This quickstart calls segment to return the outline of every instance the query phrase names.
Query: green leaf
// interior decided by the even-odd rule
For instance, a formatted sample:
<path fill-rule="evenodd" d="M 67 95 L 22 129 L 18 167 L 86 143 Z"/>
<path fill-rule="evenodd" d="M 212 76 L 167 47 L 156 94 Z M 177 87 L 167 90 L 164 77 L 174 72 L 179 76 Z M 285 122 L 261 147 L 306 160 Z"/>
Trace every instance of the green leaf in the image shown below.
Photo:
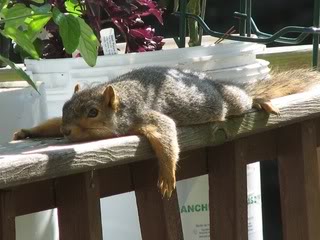
<path fill-rule="evenodd" d="M 54 7 L 52 11 L 53 15 L 53 19 L 56 24 L 59 25 L 61 23 L 62 19 L 66 18 L 65 17 L 65 15 L 61 12 L 60 11 L 57 7 Z"/>
<path fill-rule="evenodd" d="M 77 48 L 79 44 L 80 32 L 80 25 L 77 19 L 78 18 L 73 15 L 69 14 L 64 16 L 59 23 L 59 33 L 62 39 L 63 44 L 67 53 L 72 54 Z"/>
<path fill-rule="evenodd" d="M 40 5 L 42 6 L 38 7 L 34 5 L 30 5 L 30 6 L 34 12 L 34 13 L 39 14 L 43 14 L 50 13 L 51 7 L 51 5 L 49 4 L 43 4 L 45 5 Z"/>
<path fill-rule="evenodd" d="M 20 68 L 13 63 L 13 62 L 6 58 L 0 55 L 0 60 L 7 64 L 8 65 L 13 69 L 14 69 L 19 76 L 24 80 L 28 82 L 29 85 L 33 87 L 33 89 L 37 91 L 40 94 L 35 84 L 29 76 Z"/>
<path fill-rule="evenodd" d="M 44 0 L 30 0 L 33 2 L 40 4 L 44 3 Z"/>
<path fill-rule="evenodd" d="M 74 3 L 73 1 L 65 1 L 65 5 L 66 9 L 69 13 L 71 13 L 75 14 L 79 16 L 82 15 L 81 7 L 80 7 L 78 2 Z"/>
<path fill-rule="evenodd" d="M 16 28 L 24 24 L 26 17 L 22 17 L 28 15 L 29 15 L 32 13 L 32 9 L 29 8 L 24 5 L 24 4 L 19 3 L 17 4 L 16 4 L 10 8 L 6 9 L 6 10 L 4 13 L 5 26 L 8 27 L 14 27 Z"/>
<path fill-rule="evenodd" d="M 80 25 L 80 32 L 81 30 L 79 45 L 78 50 L 80 51 L 81 55 L 89 66 L 93 67 L 96 63 L 98 52 L 97 50 L 100 43 L 94 33 L 90 27 L 83 19 L 79 18 L 77 18 Z"/>
<path fill-rule="evenodd" d="M 10 0 L 1 0 L 0 3 L 0 11 L 6 7 L 8 5 L 9 1 Z"/>
<path fill-rule="evenodd" d="M 60 12 L 60 10 L 55 7 L 53 9 L 53 19 L 55 23 L 59 26 L 59 33 L 66 51 L 66 52 L 70 54 L 74 52 L 77 48 L 79 44 L 80 32 L 80 26 L 76 16 L 75 16 L 71 14 L 64 14 Z"/>
<path fill-rule="evenodd" d="M 41 31 L 47 23 L 51 18 L 51 16 L 49 15 L 36 15 L 32 17 L 31 16 L 31 21 L 28 25 L 28 28 L 26 34 L 29 39 L 33 42 L 37 36 Z"/>
<path fill-rule="evenodd" d="M 26 34 L 19 30 L 15 28 L 11 27 L 5 27 L 4 31 L 0 30 L 0 33 L 4 35 L 5 36 L 10 38 L 20 46 L 28 53 L 34 58 L 38 60 L 39 56 L 32 42 L 27 36 Z"/>

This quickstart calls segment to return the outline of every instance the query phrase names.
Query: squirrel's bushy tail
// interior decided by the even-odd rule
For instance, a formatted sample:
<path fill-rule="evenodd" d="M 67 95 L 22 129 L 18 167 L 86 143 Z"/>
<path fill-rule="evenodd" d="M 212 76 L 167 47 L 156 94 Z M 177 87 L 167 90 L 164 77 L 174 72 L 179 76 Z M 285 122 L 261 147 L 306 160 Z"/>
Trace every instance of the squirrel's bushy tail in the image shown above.
<path fill-rule="evenodd" d="M 269 79 L 258 81 L 252 84 L 245 85 L 244 87 L 246 91 L 252 98 L 256 98 L 269 100 L 275 98 L 292 94 L 305 91 L 315 86 L 320 84 L 320 72 L 312 70 L 304 69 L 298 69 L 282 72 L 270 72 L 271 77 Z"/>

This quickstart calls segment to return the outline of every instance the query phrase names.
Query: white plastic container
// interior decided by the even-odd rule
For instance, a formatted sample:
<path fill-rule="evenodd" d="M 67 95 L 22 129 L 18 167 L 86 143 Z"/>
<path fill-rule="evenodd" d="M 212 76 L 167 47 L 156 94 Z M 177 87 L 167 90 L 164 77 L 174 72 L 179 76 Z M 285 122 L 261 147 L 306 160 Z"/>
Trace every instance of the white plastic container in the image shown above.
<path fill-rule="evenodd" d="M 0 128 L 1 135 L 0 136 L 0 144 L 7 142 L 12 140 L 12 134 L 16 129 L 21 128 L 31 127 L 36 124 L 42 121 L 47 118 L 46 98 L 44 84 L 39 84 L 39 89 L 40 95 L 35 91 L 25 82 L 0 82 L 0 107 L 1 111 L 0 120 L 1 123 Z"/>
<path fill-rule="evenodd" d="M 216 78 L 235 81 L 250 81 L 264 78 L 269 74 L 268 62 L 263 60 L 256 59 L 256 53 L 265 49 L 265 46 L 256 44 L 230 41 L 224 41 L 223 44 L 196 47 L 180 49 L 171 49 L 153 52 L 122 54 L 98 57 L 97 64 L 94 68 L 89 67 L 82 58 L 43 60 L 39 61 L 35 60 L 25 60 L 27 70 L 32 76 L 34 80 L 40 80 L 46 82 L 48 114 L 48 117 L 61 116 L 61 110 L 65 101 L 70 98 L 73 92 L 74 85 L 77 83 L 89 84 L 101 82 L 105 82 L 119 75 L 127 72 L 135 68 L 154 65 L 188 68 L 196 71 L 207 72 L 212 78 Z M 125 240 L 129 239 L 133 240 L 137 240 L 141 239 L 140 232 L 136 231 L 139 227 L 136 208 L 135 196 L 132 192 L 101 200 L 102 218 L 104 237 L 109 239 Z M 181 204 L 197 205 L 197 210 L 199 207 L 197 204 L 208 204 L 208 184 L 203 177 L 199 177 L 178 184 L 179 200 Z M 201 236 L 201 240 L 209 239 L 208 234 L 209 219 L 207 210 L 191 214 L 182 214 L 182 221 L 184 224 L 185 240 L 196 240 L 193 238 L 188 238 L 196 235 Z M 259 182 L 258 174 L 252 181 Z M 204 205 L 200 205 L 201 209 L 205 209 Z M 191 230 L 198 233 L 192 235 Z M 252 240 L 261 240 L 259 239 L 249 238 Z M 129 199 L 134 201 L 127 201 Z"/>
<path fill-rule="evenodd" d="M 0 119 L 1 124 L 0 127 L 0 144 L 11 141 L 13 132 L 17 130 L 17 129 L 31 127 L 46 119 L 47 118 L 46 97 L 45 91 L 43 83 L 37 84 L 40 95 L 24 82 L 2 82 L 0 85 L 0 108 L 1 112 Z M 16 240 L 58 240 L 58 231 L 56 211 L 54 210 L 48 210 L 37 213 L 16 217 Z"/>
<path fill-rule="evenodd" d="M 46 86 L 49 113 L 49 117 L 59 116 L 64 102 L 72 96 L 74 85 L 78 83 L 92 83 L 105 82 L 113 78 L 136 68 L 155 65 L 188 68 L 196 71 L 207 72 L 214 78 L 227 79 L 237 79 L 237 81 L 246 81 L 259 78 L 263 78 L 269 73 L 268 62 L 256 59 L 256 52 L 260 52 L 266 47 L 263 45 L 240 42 L 226 41 L 222 44 L 202 46 L 189 48 L 177 49 L 169 49 L 160 51 L 111 55 L 98 57 L 96 66 L 92 68 L 87 65 L 82 58 L 49 59 L 40 61 L 25 59 L 26 69 L 32 76 L 34 80 L 45 82 Z"/>

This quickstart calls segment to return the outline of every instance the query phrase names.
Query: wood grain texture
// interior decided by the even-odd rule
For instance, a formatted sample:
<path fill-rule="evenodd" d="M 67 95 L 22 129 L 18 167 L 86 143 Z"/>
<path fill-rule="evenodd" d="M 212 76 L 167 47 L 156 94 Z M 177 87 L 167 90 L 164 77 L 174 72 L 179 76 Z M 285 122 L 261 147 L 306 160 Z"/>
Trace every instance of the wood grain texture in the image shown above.
<path fill-rule="evenodd" d="M 243 143 L 242 139 L 210 149 L 208 155 L 209 181 L 209 189 L 210 239 L 237 240 L 248 240 L 247 195 L 246 154 L 248 150 Z"/>
<path fill-rule="evenodd" d="M 0 240 L 15 240 L 15 210 L 14 199 L 14 195 L 12 191 L 6 191 L 2 190 L 1 192 L 0 190 Z"/>
<path fill-rule="evenodd" d="M 59 235 L 60 240 L 68 240 L 72 239 L 83 240 L 102 240 L 102 230 L 101 219 L 99 185 L 98 177 L 94 173 L 90 172 L 88 173 L 79 174 L 58 179 L 56 185 L 56 195 L 58 211 Z"/>
<path fill-rule="evenodd" d="M 182 152 L 180 155 L 180 159 L 178 163 L 177 168 L 176 174 L 177 176 L 177 180 L 181 180 L 195 177 L 207 174 L 208 173 L 207 158 L 207 149 L 205 148 L 201 148 L 199 149 Z"/>
<path fill-rule="evenodd" d="M 83 172 L 91 170 L 125 164 L 152 158 L 155 155 L 145 137 L 139 136 L 128 136 L 118 138 L 86 143 L 70 144 L 61 139 L 33 140 L 17 141 L 6 144 L 0 145 L 0 189 L 15 186 L 24 183 L 28 183 Z M 184 127 L 178 129 L 179 135 L 179 141 L 182 151 L 192 150 L 208 146 L 217 145 L 241 137 L 279 127 L 310 118 L 314 118 L 320 115 L 320 92 L 315 90 L 315 91 L 292 95 L 273 100 L 274 105 L 279 108 L 281 112 L 281 116 L 269 115 L 261 111 L 252 111 L 243 116 L 230 119 L 222 123 L 215 123 Z"/>
<path fill-rule="evenodd" d="M 108 168 L 97 170 L 97 174 L 99 178 L 100 192 L 100 196 L 101 198 L 132 191 L 134 191 L 133 187 L 132 178 L 130 170 L 130 165 L 119 165 L 121 166 L 116 166 Z"/>
<path fill-rule="evenodd" d="M 273 160 L 277 159 L 277 147 L 276 143 L 277 135 L 277 131 L 273 130 L 262 133 L 251 135 L 241 139 L 244 146 L 244 149 L 247 149 L 246 154 L 246 159 L 247 163 L 251 163 L 259 161 L 269 160 Z"/>
<path fill-rule="evenodd" d="M 55 191 L 54 186 L 55 180 L 48 180 L 44 181 L 36 182 L 33 183 L 21 185 L 13 189 L 14 195 L 15 205 L 15 209 L 16 216 L 18 216 L 49 209 L 52 209 L 56 207 Z"/>
<path fill-rule="evenodd" d="M 177 194 L 175 190 L 170 199 L 162 198 L 161 194 L 156 186 L 158 173 L 156 161 L 143 161 L 143 162 L 132 164 L 132 173 L 136 197 L 139 219 L 140 223 L 141 235 L 143 240 L 183 240 L 182 224 L 181 222 Z"/>
<path fill-rule="evenodd" d="M 320 218 L 320 184 L 319 171 L 320 167 L 316 149 L 317 144 L 316 135 L 316 122 L 310 120 L 305 122 L 289 126 L 279 130 L 278 143 L 278 153 L 279 171 L 280 189 L 283 229 L 283 235 L 285 240 L 316 240 L 320 239 L 320 230 L 319 226 Z"/>

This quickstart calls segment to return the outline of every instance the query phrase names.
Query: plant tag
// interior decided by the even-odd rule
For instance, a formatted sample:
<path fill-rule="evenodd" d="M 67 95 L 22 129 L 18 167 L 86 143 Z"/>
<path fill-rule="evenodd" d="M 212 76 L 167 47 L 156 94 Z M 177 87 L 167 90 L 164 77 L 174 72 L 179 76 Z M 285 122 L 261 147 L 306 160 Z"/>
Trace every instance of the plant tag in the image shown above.
<path fill-rule="evenodd" d="M 101 40 L 101 44 L 103 49 L 104 55 L 113 55 L 117 54 L 117 50 L 115 37 L 114 30 L 113 28 L 105 28 L 107 29 L 102 29 L 100 32 Z"/>

